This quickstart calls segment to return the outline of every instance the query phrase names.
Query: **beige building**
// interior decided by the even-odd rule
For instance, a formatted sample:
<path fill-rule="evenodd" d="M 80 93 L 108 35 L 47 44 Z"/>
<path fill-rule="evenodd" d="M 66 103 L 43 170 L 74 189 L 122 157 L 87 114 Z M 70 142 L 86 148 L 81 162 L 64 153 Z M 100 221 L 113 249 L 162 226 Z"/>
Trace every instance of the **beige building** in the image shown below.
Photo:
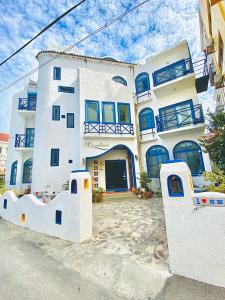
<path fill-rule="evenodd" d="M 201 39 L 201 46 L 206 55 L 209 69 L 210 79 L 211 86 L 215 87 L 214 97 L 217 107 L 225 107 L 225 51 L 224 47 L 225 43 L 225 0 L 200 0 L 200 17 Z"/>
<path fill-rule="evenodd" d="M 5 176 L 6 164 L 7 155 L 8 143 L 9 135 L 5 133 L 0 133 L 0 177 L 4 177 Z"/>

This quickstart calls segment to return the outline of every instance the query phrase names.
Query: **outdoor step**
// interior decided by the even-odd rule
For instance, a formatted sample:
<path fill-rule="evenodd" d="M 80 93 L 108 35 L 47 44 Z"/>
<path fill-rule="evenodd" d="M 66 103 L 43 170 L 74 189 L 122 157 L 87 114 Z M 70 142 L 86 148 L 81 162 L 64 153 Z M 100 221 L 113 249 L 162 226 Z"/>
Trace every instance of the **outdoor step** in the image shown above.
<path fill-rule="evenodd" d="M 115 193 L 105 193 L 103 196 L 104 199 L 107 200 L 117 200 L 121 199 L 125 200 L 136 199 L 139 198 L 131 192 L 127 192 L 121 193 L 113 192 Z"/>

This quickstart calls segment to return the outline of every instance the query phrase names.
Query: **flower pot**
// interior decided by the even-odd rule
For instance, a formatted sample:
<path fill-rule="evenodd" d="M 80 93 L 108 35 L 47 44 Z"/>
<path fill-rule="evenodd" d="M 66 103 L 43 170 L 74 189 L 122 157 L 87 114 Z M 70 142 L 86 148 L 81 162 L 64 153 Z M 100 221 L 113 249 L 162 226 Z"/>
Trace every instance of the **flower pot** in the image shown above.
<path fill-rule="evenodd" d="M 144 199 L 148 199 L 153 197 L 153 192 L 151 191 L 149 192 L 145 192 L 143 193 L 143 197 Z"/>

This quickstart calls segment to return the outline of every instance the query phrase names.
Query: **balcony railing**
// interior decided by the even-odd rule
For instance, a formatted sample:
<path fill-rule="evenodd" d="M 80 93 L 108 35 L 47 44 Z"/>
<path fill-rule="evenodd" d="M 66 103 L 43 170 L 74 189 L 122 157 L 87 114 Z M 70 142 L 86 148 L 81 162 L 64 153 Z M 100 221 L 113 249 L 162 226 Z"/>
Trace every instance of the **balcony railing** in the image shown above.
<path fill-rule="evenodd" d="M 18 134 L 16 134 L 15 139 L 15 147 L 18 148 L 32 148 L 34 145 L 34 135 Z"/>
<path fill-rule="evenodd" d="M 163 113 L 156 117 L 157 130 L 158 132 L 162 132 L 173 129 L 180 128 L 190 125 L 195 125 L 200 123 L 204 123 L 204 116 L 202 108 L 202 105 L 195 105 L 190 108 L 179 109 L 179 110 L 169 113 L 163 114 Z"/>
<path fill-rule="evenodd" d="M 36 105 L 37 99 L 36 97 L 32 97 L 30 98 L 19 98 L 18 110 L 20 110 L 35 111 L 36 109 Z"/>
<path fill-rule="evenodd" d="M 95 123 L 85 122 L 84 125 L 85 125 L 85 129 L 84 134 L 88 134 L 86 133 L 93 134 L 113 134 L 128 135 L 126 134 L 134 135 L 134 133 L 133 124 L 128 124 L 112 123 L 114 124 L 108 123 Z"/>
<path fill-rule="evenodd" d="M 154 72 L 153 74 L 153 78 L 154 86 L 157 86 L 172 80 L 176 79 L 180 77 L 194 72 L 194 71 L 191 59 L 189 57 L 188 59 L 184 59 L 172 64 L 165 67 L 161 69 Z"/>

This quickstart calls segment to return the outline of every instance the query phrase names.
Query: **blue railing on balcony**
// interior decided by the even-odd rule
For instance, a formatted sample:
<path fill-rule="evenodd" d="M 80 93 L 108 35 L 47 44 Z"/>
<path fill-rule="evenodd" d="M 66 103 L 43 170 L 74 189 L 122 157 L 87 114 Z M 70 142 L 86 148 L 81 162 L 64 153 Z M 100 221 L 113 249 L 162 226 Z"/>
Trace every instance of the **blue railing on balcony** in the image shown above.
<path fill-rule="evenodd" d="M 34 110 L 36 110 L 36 106 L 37 98 L 35 97 L 30 97 L 28 98 L 19 98 L 18 110 L 36 111 Z"/>
<path fill-rule="evenodd" d="M 156 120 L 157 130 L 158 132 L 162 132 L 173 129 L 184 127 L 192 124 L 193 125 L 205 122 L 202 107 L 202 105 L 198 104 L 200 105 L 194 105 L 189 108 L 185 108 L 177 110 L 173 112 L 164 114 L 162 113 L 158 116 L 156 116 Z"/>
<path fill-rule="evenodd" d="M 15 147 L 18 148 L 32 148 L 34 145 L 34 135 L 20 134 L 16 134 L 15 139 Z"/>
<path fill-rule="evenodd" d="M 154 86 L 157 86 L 162 84 L 180 77 L 194 72 L 193 65 L 190 57 L 187 59 L 183 59 L 156 71 L 153 74 L 153 78 Z"/>
<path fill-rule="evenodd" d="M 86 122 L 84 123 L 85 129 L 84 133 L 102 134 L 117 134 L 124 135 L 129 134 L 133 135 L 134 133 L 133 124 L 129 124 L 113 123 L 94 123 Z"/>

